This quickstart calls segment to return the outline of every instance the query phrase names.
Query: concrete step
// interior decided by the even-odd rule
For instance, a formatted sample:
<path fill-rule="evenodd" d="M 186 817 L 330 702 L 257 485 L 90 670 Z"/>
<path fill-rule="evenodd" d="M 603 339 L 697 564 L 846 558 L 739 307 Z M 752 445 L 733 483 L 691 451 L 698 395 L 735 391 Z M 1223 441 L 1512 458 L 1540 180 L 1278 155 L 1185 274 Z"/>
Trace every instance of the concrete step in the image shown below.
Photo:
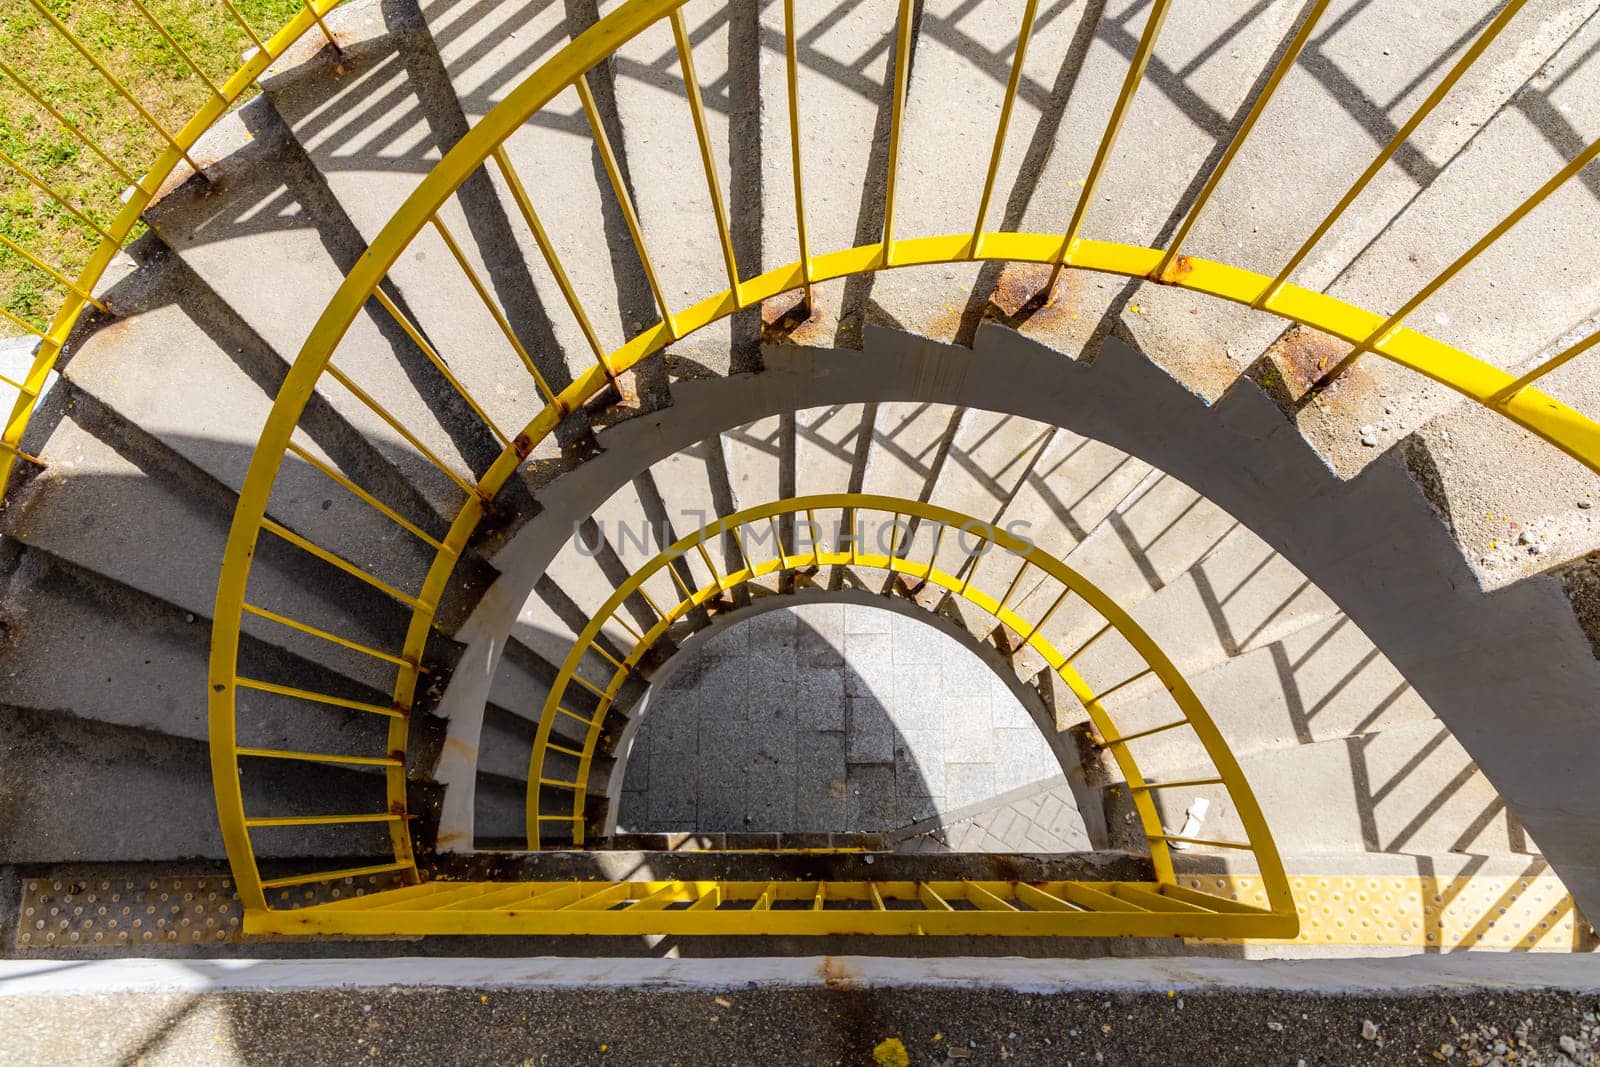
<path fill-rule="evenodd" d="M 268 97 L 363 240 L 372 241 L 434 164 L 469 127 L 427 28 L 417 10 L 365 3 L 344 7 L 328 16 L 344 51 L 315 50 L 307 37 L 262 78 Z M 423 333 L 488 415 L 507 435 L 515 436 L 544 404 L 518 345 L 553 390 L 560 391 L 572 378 L 542 298 L 536 293 L 515 230 L 521 216 L 483 171 L 465 182 L 438 215 L 471 271 L 459 264 L 443 232 L 429 224 L 413 241 L 386 280 Z M 512 342 L 470 280 L 473 274 L 492 296 L 517 342 Z M 499 449 L 489 437 L 463 459 L 476 470 Z M 586 428 L 576 418 L 566 430 L 582 435 Z"/>
<path fill-rule="evenodd" d="M 674 313 L 731 287 L 682 68 L 669 21 L 663 19 L 621 46 L 613 61 L 596 73 L 596 81 L 611 93 L 620 141 L 613 146 L 622 158 L 647 251 L 668 306 Z M 711 0 L 693 0 L 680 10 L 692 50 L 696 89 L 700 93 L 720 201 L 738 239 L 733 250 L 741 277 L 757 275 L 763 259 L 760 215 L 761 157 L 772 149 L 763 134 L 765 102 L 757 90 L 760 64 L 756 5 L 724 5 Z M 748 369 L 759 365 L 760 312 L 754 308 L 674 343 L 666 360 L 673 376 L 694 377 Z M 598 4 L 602 16 L 621 6 L 614 0 Z"/>
<path fill-rule="evenodd" d="M 270 102 L 260 97 L 217 123 L 202 143 L 202 151 L 221 158 L 207 170 L 207 180 L 191 179 L 146 210 L 144 218 L 192 274 L 177 272 L 165 286 L 146 278 L 124 299 L 125 283 L 112 292 L 117 310 L 148 292 L 131 310 L 151 315 L 165 298 L 179 311 L 219 301 L 227 310 L 198 320 L 228 340 L 229 377 L 248 376 L 270 402 L 319 315 L 367 244 Z M 397 322 L 375 303 L 358 314 L 338 347 L 335 363 L 462 477 L 482 468 L 495 446 L 489 430 L 462 401 Z M 420 504 L 446 523 L 460 507 L 463 491 L 378 415 L 339 384 L 324 379 L 301 426 L 324 426 L 323 434 L 354 434 L 384 462 L 363 462 L 357 482 L 414 519 Z M 251 447 L 265 420 L 253 412 L 229 429 L 231 435 L 248 435 Z M 174 405 L 173 411 L 199 417 L 198 405 Z M 262 278 L 290 278 L 294 285 L 262 284 Z"/>
<path fill-rule="evenodd" d="M 1130 606 L 1133 618 L 1166 653 L 1180 672 L 1200 671 L 1339 614 L 1337 606 L 1289 562 L 1241 525 L 1230 530 L 1218 545 L 1188 571 L 1147 598 Z M 1099 641 L 1080 656 L 1075 664 L 1086 680 L 1098 687 L 1113 685 L 1144 666 L 1143 660 L 1123 653 L 1132 651 L 1112 641 Z"/>
<path fill-rule="evenodd" d="M 4 515 L 5 534 L 204 619 L 212 611 L 216 580 L 236 499 L 226 488 L 83 393 L 65 385 L 57 389 L 33 426 L 51 465 L 14 496 Z M 253 563 L 250 597 L 258 605 L 372 647 L 399 648 L 409 619 L 410 609 L 274 536 L 262 534 Z M 248 618 L 244 630 L 387 691 L 393 668 L 363 655 L 261 619 Z M 152 551 L 153 547 L 183 545 L 184 552 Z M 365 567 L 373 562 L 363 556 L 351 561 Z"/>
<path fill-rule="evenodd" d="M 31 710 L 0 706 L 0 771 L 19 788 L 8 791 L 5 820 L 0 825 L 0 862 L 10 864 L 85 861 L 141 861 L 224 856 L 215 805 L 206 743 L 153 731 L 81 719 L 63 711 Z M 245 807 L 254 814 L 316 814 L 385 810 L 383 775 L 274 760 L 252 760 L 242 767 Z M 299 827 L 254 833 L 256 854 L 265 858 L 349 856 L 356 841 L 345 827 Z"/>
<path fill-rule="evenodd" d="M 963 415 L 949 448 L 930 502 L 990 522 L 998 522 L 1028 476 L 1034 470 L 1053 436 L 1053 428 L 1032 420 L 969 408 Z"/>
<path fill-rule="evenodd" d="M 871 428 L 871 443 L 861 492 L 917 500 L 927 500 L 937 486 L 951 441 L 959 426 L 964 410 L 944 405 L 891 401 L 877 404 Z"/>
<path fill-rule="evenodd" d="M 1063 560 L 1128 611 L 1181 576 L 1223 543 L 1239 524 L 1230 515 L 1177 479 L 1162 472 L 1152 472 L 1080 543 Z M 1099 615 L 1076 597 L 1067 599 L 1039 630 L 1063 655 L 1077 649 L 1105 624 Z M 1061 593 L 1061 584 L 1034 574 L 1020 587 L 1014 601 L 1023 618 L 1044 618 Z M 1007 561 L 997 553 L 986 558 L 975 573 L 980 588 L 1003 592 L 1013 575 L 999 573 L 1007 568 Z"/>
<path fill-rule="evenodd" d="M 813 255 L 881 240 L 884 175 L 892 95 L 889 69 L 897 7 L 893 0 L 868 0 L 845 8 L 796 5 L 801 160 L 809 250 Z M 761 159 L 761 209 L 767 268 L 799 259 L 793 172 L 787 132 L 789 119 L 783 7 L 767 4 L 760 9 L 762 60 L 759 73 L 765 146 Z M 861 347 L 871 281 L 863 276 L 815 286 L 817 304 L 811 321 L 789 335 L 790 343 Z"/>
<path fill-rule="evenodd" d="M 141 271 L 116 287 L 113 305 L 123 318 L 84 339 L 65 368 L 66 379 L 233 492 L 241 490 L 259 434 L 271 411 L 275 382 L 262 382 L 249 371 L 275 360 L 250 331 L 232 330 L 228 308 L 195 284 L 192 276 L 163 249 L 152 247 Z M 375 576 L 399 588 L 419 588 L 433 558 L 434 549 L 298 457 L 288 455 L 277 477 L 267 513 L 273 518 L 330 551 L 368 567 Z M 308 420 L 313 430 L 298 435 L 298 443 L 324 464 L 390 490 L 406 483 L 387 457 L 355 428 L 323 407 L 325 418 Z M 400 513 L 436 537 L 443 537 L 445 526 L 406 485 Z"/>
<path fill-rule="evenodd" d="M 896 195 L 895 234 L 899 239 L 974 232 L 1021 23 L 1021 6 L 995 1 L 934 0 L 916 8 L 919 15 L 901 136 Z M 1035 23 L 991 201 L 985 213 L 985 229 L 1019 229 L 1023 210 L 1037 192 L 1046 162 L 1054 153 L 1065 106 L 1101 5 L 1042 13 Z M 976 323 L 1001 277 L 999 266 L 971 264 L 916 268 L 884 273 L 870 280 L 870 300 L 885 318 L 937 340 L 970 343 Z M 1051 230 L 1064 230 L 1070 212 L 1053 221 Z"/>
<path fill-rule="evenodd" d="M 1417 152 L 1391 171 L 1388 199 L 1394 207 L 1381 226 L 1361 216 L 1334 231 L 1348 258 L 1316 265 L 1329 293 L 1363 307 L 1389 311 L 1418 291 L 1600 134 L 1600 107 L 1579 76 L 1600 38 L 1592 4 L 1530 4 L 1474 73 L 1474 86 L 1453 92 L 1446 112 L 1425 122 Z M 1488 249 L 1466 273 L 1420 306 L 1409 322 L 1416 329 L 1506 369 L 1517 370 L 1593 314 L 1600 286 L 1590 273 L 1564 269 L 1587 254 L 1580 235 L 1600 227 L 1593 172 L 1558 191 L 1545 205 Z M 1302 431 L 1346 476 L 1430 419 L 1461 404 L 1457 394 L 1381 358 L 1361 360 L 1357 372 L 1319 403 L 1304 407 L 1297 418 Z M 1395 114 L 1408 114 L 1427 83 L 1397 79 L 1390 56 L 1360 77 L 1364 93 L 1381 100 L 1403 93 Z M 1422 72 L 1443 44 L 1468 28 L 1441 20 L 1409 42 L 1398 62 Z M 1293 396 L 1297 391 L 1295 350 L 1286 345 L 1272 351 Z M 1562 397 L 1580 406 L 1591 397 L 1579 377 L 1568 377 Z M 1493 449 L 1487 440 L 1480 451 L 1444 465 L 1465 470 Z M 1559 488 L 1569 471 L 1553 466 L 1539 496 Z M 1364 31 L 1383 32 L 1385 16 L 1373 12 L 1358 21 Z M 1376 427 L 1377 449 L 1360 446 L 1362 426 Z M 1467 476 L 1463 485 L 1493 484 Z M 1304 204 L 1304 192 L 1297 187 L 1292 199 Z M 1333 345 L 1335 359 L 1348 347 Z"/>
<path fill-rule="evenodd" d="M 1235 755 L 1366 735 L 1406 723 L 1434 720 L 1433 713 L 1386 658 L 1347 617 L 1335 614 L 1204 670 L 1187 672 L 1186 677 Z M 1131 686 L 1127 696 L 1113 696 L 1106 705 L 1114 720 L 1128 732 L 1173 720 L 1173 705 L 1165 692 L 1133 692 Z M 1152 774 L 1170 777 L 1167 769 L 1193 761 L 1192 740 L 1179 736 L 1153 735 L 1139 747 L 1139 764 Z"/>
<path fill-rule="evenodd" d="M 725 455 L 734 503 L 739 510 L 786 497 L 791 492 L 794 465 L 793 434 L 785 431 L 786 416 L 770 416 L 727 431 L 722 434 L 722 450 Z M 785 470 L 791 480 L 786 489 Z"/>
<path fill-rule="evenodd" d="M 46 553 L 12 544 L 16 558 L 9 567 L 4 596 L 7 644 L 3 658 L 6 706 L 73 717 L 202 743 L 209 739 L 206 702 L 211 621 Z M 313 715 L 265 694 L 243 693 L 241 701 L 250 728 L 268 731 L 257 739 L 266 747 L 352 753 L 373 740 L 364 718 L 321 707 Z M 299 687 L 369 703 L 388 704 L 390 691 L 364 687 L 333 671 L 246 634 L 240 639 L 239 672 L 251 677 L 286 680 Z"/>
<path fill-rule="evenodd" d="M 796 495 L 803 496 L 851 491 L 853 486 L 870 484 L 857 473 L 864 465 L 870 474 L 869 440 L 875 440 L 873 414 L 865 404 L 848 404 L 803 410 L 794 414 L 794 483 Z M 876 490 L 862 488 L 868 493 Z"/>
<path fill-rule="evenodd" d="M 553 120 L 523 124 L 504 145 L 507 161 L 524 189 L 603 351 L 612 351 L 658 317 L 623 217 L 593 144 L 576 90 L 563 91 L 542 113 Z M 595 20 L 593 3 L 501 11 L 469 0 L 427 0 L 419 8 L 467 124 L 476 124 L 510 89 Z M 550 330 L 574 371 L 588 369 L 595 357 L 589 336 L 564 299 L 555 276 L 521 214 L 514 193 L 498 166 L 491 166 L 489 180 L 511 217 L 510 229 L 548 318 Z M 615 150 L 626 152 L 615 124 L 614 73 L 607 66 L 591 82 Z M 652 364 L 634 371 L 627 386 L 650 407 L 665 401 L 665 376 Z"/>
<path fill-rule="evenodd" d="M 1242 757 L 1239 763 L 1268 821 L 1275 841 L 1286 853 L 1373 852 L 1504 854 L 1537 852 L 1537 847 L 1506 810 L 1499 796 L 1444 725 L 1431 719 L 1394 724 L 1377 732 L 1273 750 L 1261 750 Z M 1159 791 L 1154 794 L 1163 823 L 1173 833 L 1185 823 L 1185 812 L 1197 796 L 1211 801 L 1198 837 L 1214 840 L 1245 840 L 1237 814 L 1219 786 L 1205 786 Z M 1168 781 L 1202 777 L 1211 770 L 1208 763 L 1163 769 Z M 1143 766 L 1142 741 L 1129 742 Z"/>
<path fill-rule="evenodd" d="M 1275 276 L 1447 71 L 1496 9 L 1483 2 L 1412 26 L 1402 11 L 1343 2 L 1331 5 L 1192 231 L 1185 250 Z M 1361 307 L 1393 311 L 1456 253 L 1450 252 L 1430 268 L 1421 253 L 1440 244 L 1386 233 L 1399 217 L 1421 209 L 1418 189 L 1442 175 L 1524 79 L 1533 74 L 1591 6 L 1531 2 L 1294 273 L 1297 284 L 1320 290 L 1336 280 L 1365 278 Z M 1269 348 L 1289 392 L 1296 393 L 1343 354 L 1329 339 L 1307 331 L 1285 330 L 1283 321 L 1223 302 L 1146 284 L 1132 290 L 1118 324 L 1126 336 L 1202 395 L 1216 397 L 1231 378 Z M 1425 212 L 1439 228 L 1458 229 L 1463 248 L 1498 219 L 1482 192 L 1501 180 L 1481 170 L 1476 179 Z M 1242 85 L 1263 75 L 1268 56 L 1225 41 L 1211 64 L 1195 59 L 1175 67 L 1183 90 L 1198 89 L 1223 72 Z M 1344 472 L 1360 466 L 1359 426 L 1383 423 L 1396 432 L 1398 420 L 1372 416 L 1383 398 L 1361 400 L 1365 414 L 1348 411 L 1348 431 L 1312 437 Z M 1284 172 L 1281 161 L 1310 152 L 1320 163 L 1304 182 Z M 1387 244 L 1398 254 L 1385 266 L 1356 258 L 1372 243 Z M 1308 409 L 1300 418 L 1308 431 L 1328 416 Z M 1219 108 L 1215 117 L 1231 120 L 1237 112 Z M 1180 26 L 1172 22 L 1162 36 L 1175 38 Z M 1415 388 L 1423 380 L 1396 370 Z"/>

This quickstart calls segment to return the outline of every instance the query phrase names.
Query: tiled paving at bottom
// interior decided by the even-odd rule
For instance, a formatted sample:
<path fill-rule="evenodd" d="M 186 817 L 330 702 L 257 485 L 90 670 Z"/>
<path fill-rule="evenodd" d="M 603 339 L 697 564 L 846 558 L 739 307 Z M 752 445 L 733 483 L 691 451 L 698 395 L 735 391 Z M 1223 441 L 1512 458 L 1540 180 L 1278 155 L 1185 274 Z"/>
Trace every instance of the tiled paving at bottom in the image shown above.
<path fill-rule="evenodd" d="M 909 850 L 1002 851 L 1065 851 L 1090 847 L 1057 760 L 1015 695 L 980 659 L 955 639 L 927 625 L 886 610 L 842 604 L 810 604 L 769 612 L 715 635 L 653 696 L 630 757 L 619 814 L 620 829 L 643 832 L 816 830 L 890 832 Z"/>

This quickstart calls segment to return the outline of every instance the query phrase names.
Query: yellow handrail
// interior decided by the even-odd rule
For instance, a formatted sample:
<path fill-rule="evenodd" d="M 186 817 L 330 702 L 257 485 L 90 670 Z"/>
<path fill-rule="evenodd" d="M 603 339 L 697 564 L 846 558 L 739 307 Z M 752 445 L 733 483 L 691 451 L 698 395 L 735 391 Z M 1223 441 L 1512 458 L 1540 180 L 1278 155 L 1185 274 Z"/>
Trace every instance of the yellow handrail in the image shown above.
<path fill-rule="evenodd" d="M 680 539 L 637 568 L 595 612 L 573 643 L 544 703 L 530 757 L 526 806 L 527 848 L 540 850 L 544 822 L 569 823 L 575 848 L 584 845 L 589 778 L 610 710 L 628 678 L 641 676 L 641 663 L 676 625 L 729 590 L 778 572 L 839 565 L 891 572 L 947 590 L 998 620 L 1044 660 L 1081 703 L 1129 786 L 1150 850 L 1158 883 L 1176 884 L 1172 858 L 1152 793 L 1171 786 L 1146 780 L 1128 743 L 1154 734 L 1188 726 L 1199 740 L 1244 827 L 1247 840 L 1206 843 L 1253 853 L 1274 915 L 1293 917 L 1294 905 L 1278 853 L 1265 820 L 1238 763 L 1192 688 L 1160 647 L 1115 601 L 1077 571 L 1025 540 L 984 520 L 923 501 L 855 493 L 836 493 L 781 500 L 730 514 Z M 824 550 L 821 538 L 813 539 L 810 552 L 790 553 L 778 544 L 774 558 L 751 561 L 738 537 L 744 568 L 725 575 L 715 567 L 704 545 L 760 522 L 803 515 L 814 531 L 818 513 L 839 512 L 853 532 L 848 550 Z M 937 534 L 929 535 L 935 546 L 925 560 L 912 558 L 897 535 L 911 520 L 957 530 L 977 544 L 961 553 L 972 564 L 995 548 L 1021 561 L 1005 593 L 998 599 L 937 565 Z M 619 662 L 598 643 L 606 624 L 619 620 L 623 605 L 664 569 L 683 595 L 662 613 Z M 1178 708 L 1178 720 L 1150 729 L 1120 732 L 1105 701 L 1116 692 L 1148 675 L 1156 675 Z M 581 718 L 586 730 L 575 773 L 554 777 L 547 766 L 553 725 L 574 681 L 599 698 L 595 711 Z M 1072 662 L 1104 634 L 1119 633 L 1146 666 L 1125 679 L 1096 690 Z M 1039 629 L 1070 592 L 1107 623 L 1094 637 L 1069 655 L 1057 650 Z M 1063 585 L 1063 595 L 1038 619 L 1023 618 L 1009 605 L 1025 574 L 1035 571 Z M 695 550 L 711 579 L 691 590 L 671 564 Z M 611 679 L 603 687 L 578 673 L 591 651 L 612 664 Z M 862 514 L 877 515 L 877 552 L 860 552 Z M 569 813 L 544 812 L 546 785 L 573 797 Z M 890 546 L 883 545 L 885 527 L 893 531 Z"/>
<path fill-rule="evenodd" d="M 1600 425 L 1513 375 L 1449 345 L 1347 302 L 1255 271 L 1186 254 L 1180 270 L 1160 271 L 1165 258 L 1176 258 L 1177 242 L 1165 249 L 1092 239 L 1082 232 L 1096 177 L 1103 171 L 1170 2 L 1154 2 L 1071 223 L 1063 233 L 1034 233 L 982 230 L 910 239 L 894 238 L 891 177 L 881 241 L 814 255 L 804 240 L 805 201 L 800 176 L 798 83 L 794 71 L 794 5 L 785 4 L 795 205 L 803 228 L 799 260 L 744 279 L 675 312 L 669 307 L 643 243 L 642 229 L 586 80 L 593 71 L 646 29 L 673 18 L 687 0 L 630 0 L 597 21 L 516 85 L 443 156 L 372 242 L 317 320 L 277 395 L 243 485 L 219 576 L 210 671 L 211 755 L 223 835 L 246 912 L 259 914 L 268 907 L 252 840 L 240 788 L 237 656 L 253 554 L 262 530 L 283 531 L 267 518 L 267 502 L 303 410 L 328 376 L 357 389 L 331 362 L 347 330 L 415 238 L 463 183 L 492 161 L 510 177 L 514 172 L 501 146 L 563 91 L 576 88 L 592 137 L 658 307 L 660 319 L 641 329 L 550 399 L 530 375 L 527 394 L 537 409 L 485 472 L 471 482 L 448 470 L 463 490 L 463 500 L 426 574 L 416 575 L 403 595 L 413 611 L 401 648 L 385 650 L 406 664 L 423 664 L 434 617 L 456 565 L 492 503 L 534 448 L 571 414 L 599 396 L 614 378 L 686 335 L 769 298 L 829 280 L 894 267 L 969 262 L 1021 262 L 1143 279 L 1265 310 L 1343 339 L 1446 385 L 1541 437 L 1595 471 L 1600 471 Z M 397 711 L 377 758 L 403 760 L 418 672 L 396 669 L 391 704 Z M 912 49 L 911 4 L 905 3 L 898 24 L 890 163 L 893 167 Z M 395 873 L 406 882 L 418 879 L 404 820 L 390 824 Z M 385 764 L 388 809 L 406 812 L 406 768 Z M 1474 58 L 1503 22 L 1496 19 L 1473 46 Z M 1159 827 L 1147 827 L 1154 851 L 1162 847 Z M 1033 641 L 1039 623 L 1017 619 Z M 1304 16 L 1312 20 L 1322 8 L 1314 1 Z M 1252 109 L 1252 121 L 1268 103 L 1264 98 Z M 529 197 L 517 181 L 519 207 Z M 584 718 L 560 706 L 552 713 Z M 537 219 L 529 202 L 523 217 Z"/>

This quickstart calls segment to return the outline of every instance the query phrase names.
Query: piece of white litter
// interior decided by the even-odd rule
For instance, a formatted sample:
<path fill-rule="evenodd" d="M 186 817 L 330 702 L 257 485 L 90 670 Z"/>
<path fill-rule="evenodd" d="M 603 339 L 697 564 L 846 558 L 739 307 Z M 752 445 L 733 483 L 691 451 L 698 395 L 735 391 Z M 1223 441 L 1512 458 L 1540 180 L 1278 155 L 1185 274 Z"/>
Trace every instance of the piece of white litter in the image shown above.
<path fill-rule="evenodd" d="M 1176 837 L 1192 838 L 1199 832 L 1209 807 L 1209 799 L 1196 797 L 1186 812 L 1186 820 Z M 1169 846 L 1174 849 L 1183 850 L 1191 847 L 1186 841 L 1169 842 Z"/>

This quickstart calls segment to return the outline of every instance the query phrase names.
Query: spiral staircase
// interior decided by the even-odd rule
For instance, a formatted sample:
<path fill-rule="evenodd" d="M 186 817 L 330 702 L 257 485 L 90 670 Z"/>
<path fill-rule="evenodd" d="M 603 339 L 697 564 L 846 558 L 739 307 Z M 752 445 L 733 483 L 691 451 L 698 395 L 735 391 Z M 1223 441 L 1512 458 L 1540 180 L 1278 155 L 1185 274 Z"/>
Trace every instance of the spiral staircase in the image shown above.
<path fill-rule="evenodd" d="M 1382 5 L 975 2 L 521 4 L 359 0 L 316 7 L 261 56 L 262 97 L 200 124 L 192 173 L 138 205 L 150 232 L 116 255 L 22 384 L 5 509 L 0 845 L 9 956 L 313 953 L 333 939 L 379 956 L 433 935 L 435 950 L 647 955 L 662 935 L 713 953 L 1369 955 L 1488 948 L 1588 951 L 1600 902 L 1599 587 L 1592 513 L 1600 392 L 1583 356 L 1600 333 L 1597 7 L 1553 0 L 1467 5 L 1420 19 Z M 760 646 L 762 617 L 804 608 L 884 612 L 943 631 L 991 671 L 1047 761 L 1037 776 L 1083 849 L 994 857 L 949 845 L 955 790 L 900 793 L 905 751 L 854 761 L 844 725 L 817 726 L 804 712 L 839 700 L 795 647 Z M 743 671 L 780 698 L 697 713 L 697 748 L 660 741 L 674 676 L 743 630 Z M 628 823 L 659 778 L 715 790 L 717 765 L 754 790 L 784 791 L 775 821 Z M 928 692 L 926 731 L 978 734 L 962 701 Z M 846 826 L 851 799 L 877 787 L 892 814 Z M 919 668 L 845 659 L 870 689 Z M 1023 800 L 987 797 L 991 825 L 1015 825 Z"/>

